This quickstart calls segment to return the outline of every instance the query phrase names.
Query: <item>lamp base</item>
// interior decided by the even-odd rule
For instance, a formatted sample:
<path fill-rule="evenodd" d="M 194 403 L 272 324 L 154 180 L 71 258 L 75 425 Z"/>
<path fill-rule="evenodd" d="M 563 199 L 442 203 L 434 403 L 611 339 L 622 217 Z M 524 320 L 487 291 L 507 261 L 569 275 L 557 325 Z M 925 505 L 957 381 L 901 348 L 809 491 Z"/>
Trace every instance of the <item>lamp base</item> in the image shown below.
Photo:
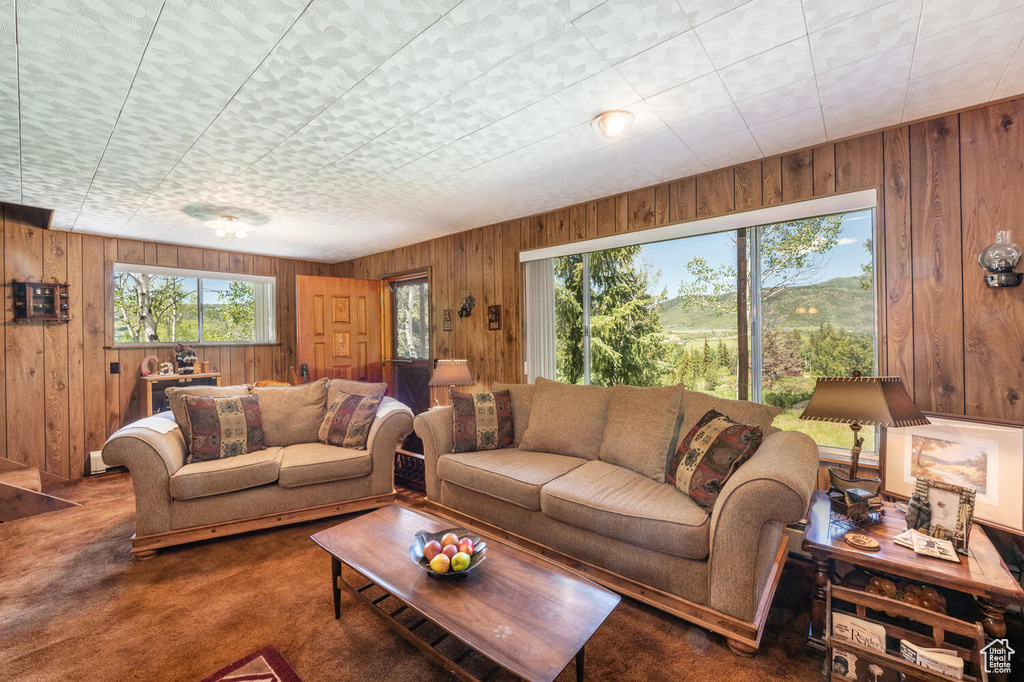
<path fill-rule="evenodd" d="M 881 480 L 878 478 L 873 478 L 851 477 L 848 472 L 841 468 L 837 467 L 829 467 L 829 474 L 831 486 L 844 493 L 849 489 L 857 488 L 865 490 L 875 495 L 879 493 L 881 486 Z"/>

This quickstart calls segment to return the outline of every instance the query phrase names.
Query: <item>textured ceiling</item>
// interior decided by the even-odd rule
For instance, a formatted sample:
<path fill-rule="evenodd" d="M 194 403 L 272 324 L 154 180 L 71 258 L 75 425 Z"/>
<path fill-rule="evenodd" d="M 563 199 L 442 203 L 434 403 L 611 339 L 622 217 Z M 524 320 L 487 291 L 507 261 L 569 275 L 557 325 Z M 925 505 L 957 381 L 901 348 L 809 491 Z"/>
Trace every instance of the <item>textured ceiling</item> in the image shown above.
<path fill-rule="evenodd" d="M 226 244 L 181 209 L 195 203 L 235 206 L 269 215 L 270 221 L 231 248 L 335 261 L 704 171 L 1024 92 L 1024 0 L 456 0 L 75 0 L 0 0 L 0 200 L 55 208 L 55 228 L 213 247 Z M 612 107 L 630 109 L 637 121 L 623 138 L 607 141 L 587 126 L 592 115 Z"/>

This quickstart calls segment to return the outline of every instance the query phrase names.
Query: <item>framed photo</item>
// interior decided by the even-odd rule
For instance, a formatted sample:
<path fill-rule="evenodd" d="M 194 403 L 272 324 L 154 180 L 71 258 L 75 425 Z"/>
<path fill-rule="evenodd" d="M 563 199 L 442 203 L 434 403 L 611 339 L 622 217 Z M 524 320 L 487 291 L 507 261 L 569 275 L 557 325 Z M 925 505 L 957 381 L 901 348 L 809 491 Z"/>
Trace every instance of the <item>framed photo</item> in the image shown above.
<path fill-rule="evenodd" d="M 496 304 L 494 305 L 489 305 L 487 310 L 488 330 L 501 330 L 501 305 Z"/>
<path fill-rule="evenodd" d="M 906 516 L 908 527 L 921 531 L 932 537 L 951 542 L 956 553 L 967 555 L 968 541 L 974 513 L 976 493 L 974 489 L 918 477 Z M 942 558 L 941 547 L 931 546 L 939 554 L 930 554 Z M 918 551 L 918 540 L 914 540 L 915 551 Z"/>
<path fill-rule="evenodd" d="M 1024 427 L 943 415 L 927 414 L 931 424 L 900 429 L 890 428 L 883 431 L 882 492 L 907 499 L 912 495 L 918 478 L 975 490 L 974 517 L 978 522 L 1019 534 L 1024 534 Z"/>
<path fill-rule="evenodd" d="M 450 308 L 445 308 L 442 315 L 443 327 L 443 331 L 452 331 L 452 312 Z"/>

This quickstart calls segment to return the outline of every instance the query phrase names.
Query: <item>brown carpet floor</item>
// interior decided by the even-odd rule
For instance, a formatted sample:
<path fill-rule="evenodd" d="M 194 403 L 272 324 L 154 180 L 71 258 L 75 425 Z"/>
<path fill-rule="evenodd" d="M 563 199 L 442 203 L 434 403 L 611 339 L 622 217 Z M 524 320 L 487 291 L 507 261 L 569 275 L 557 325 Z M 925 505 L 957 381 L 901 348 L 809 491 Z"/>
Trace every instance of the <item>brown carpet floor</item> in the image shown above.
<path fill-rule="evenodd" d="M 446 680 L 445 673 L 344 593 L 342 621 L 333 619 L 329 557 L 309 540 L 311 533 L 339 522 L 336 518 L 169 550 L 142 563 L 130 558 L 128 537 L 134 532 L 134 501 L 128 474 L 115 474 L 72 482 L 53 492 L 79 502 L 84 506 L 0 525 L 0 675 L 6 680 L 197 680 L 267 644 L 275 645 L 306 682 L 345 680 Z M 722 638 L 626 598 L 587 645 L 587 680 L 735 680 L 752 682 L 816 679 L 821 663 L 805 655 L 803 643 L 809 620 L 810 570 L 803 564 L 789 562 L 777 592 L 760 653 L 750 660 L 731 655 Z M 557 679 L 575 680 L 572 664 Z"/>

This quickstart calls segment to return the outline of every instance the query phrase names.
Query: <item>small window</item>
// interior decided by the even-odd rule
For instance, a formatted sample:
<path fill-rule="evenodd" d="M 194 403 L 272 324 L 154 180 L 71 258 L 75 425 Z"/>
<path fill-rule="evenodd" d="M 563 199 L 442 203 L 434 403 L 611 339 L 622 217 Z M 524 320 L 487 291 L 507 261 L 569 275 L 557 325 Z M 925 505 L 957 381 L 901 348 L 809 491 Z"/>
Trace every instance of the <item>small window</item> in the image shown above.
<path fill-rule="evenodd" d="M 427 280 L 425 278 L 400 281 L 393 284 L 393 300 L 394 358 L 410 360 L 429 358 L 429 301 Z"/>
<path fill-rule="evenodd" d="M 271 343 L 276 340 L 274 298 L 274 278 L 257 276 L 181 270 L 160 267 L 114 264 L 114 305 L 115 344 L 177 343 Z"/>

